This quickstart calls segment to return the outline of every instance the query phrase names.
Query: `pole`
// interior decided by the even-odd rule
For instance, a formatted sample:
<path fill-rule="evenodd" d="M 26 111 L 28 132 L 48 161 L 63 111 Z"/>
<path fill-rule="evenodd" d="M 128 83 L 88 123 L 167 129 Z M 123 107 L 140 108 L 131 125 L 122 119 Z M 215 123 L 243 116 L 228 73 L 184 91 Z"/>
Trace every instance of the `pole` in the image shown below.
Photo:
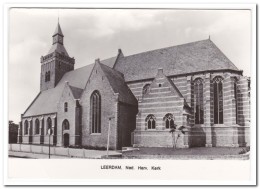
<path fill-rule="evenodd" d="M 49 160 L 50 158 L 50 133 L 49 135 Z"/>
<path fill-rule="evenodd" d="M 108 158 L 109 150 L 109 142 L 110 128 L 110 124 L 111 118 L 109 118 L 109 123 L 108 132 L 107 145 L 107 156 Z"/>

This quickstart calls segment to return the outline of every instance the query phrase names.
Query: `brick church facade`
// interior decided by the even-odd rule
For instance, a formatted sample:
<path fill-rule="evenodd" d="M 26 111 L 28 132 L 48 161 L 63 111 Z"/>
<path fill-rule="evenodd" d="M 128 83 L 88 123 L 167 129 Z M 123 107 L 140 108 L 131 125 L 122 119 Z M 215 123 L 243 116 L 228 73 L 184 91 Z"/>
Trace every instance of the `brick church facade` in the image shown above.
<path fill-rule="evenodd" d="M 173 125 L 184 126 L 184 133 L 181 133 L 177 144 L 177 148 L 184 148 L 200 146 L 212 147 L 221 146 L 230 146 L 234 147 L 250 145 L 250 78 L 243 76 L 241 71 L 222 53 L 210 39 L 160 49 L 127 56 L 119 49 L 117 56 L 104 60 L 95 59 L 95 63 L 74 70 L 75 59 L 68 54 L 63 43 L 64 36 L 58 22 L 57 27 L 53 35 L 53 44 L 47 55 L 41 57 L 40 92 L 21 116 L 18 134 L 18 143 L 43 144 L 49 144 L 48 130 L 51 129 L 50 141 L 52 145 L 61 146 L 75 146 L 106 147 L 108 131 L 110 134 L 110 147 L 115 150 L 130 146 L 139 147 L 173 147 L 173 140 L 170 131 Z"/>

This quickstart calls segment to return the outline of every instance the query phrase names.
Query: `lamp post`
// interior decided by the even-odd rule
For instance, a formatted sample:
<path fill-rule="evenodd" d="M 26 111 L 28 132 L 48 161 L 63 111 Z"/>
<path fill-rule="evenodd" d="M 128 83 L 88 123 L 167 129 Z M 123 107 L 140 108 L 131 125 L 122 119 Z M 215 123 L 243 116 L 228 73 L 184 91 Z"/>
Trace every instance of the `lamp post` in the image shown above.
<path fill-rule="evenodd" d="M 108 159 L 109 149 L 109 138 L 110 134 L 111 120 L 115 117 L 109 117 L 109 125 L 108 130 L 107 143 L 107 157 Z"/>
<path fill-rule="evenodd" d="M 52 129 L 50 128 L 48 129 L 49 141 L 49 160 L 50 158 L 50 137 L 52 133 Z"/>

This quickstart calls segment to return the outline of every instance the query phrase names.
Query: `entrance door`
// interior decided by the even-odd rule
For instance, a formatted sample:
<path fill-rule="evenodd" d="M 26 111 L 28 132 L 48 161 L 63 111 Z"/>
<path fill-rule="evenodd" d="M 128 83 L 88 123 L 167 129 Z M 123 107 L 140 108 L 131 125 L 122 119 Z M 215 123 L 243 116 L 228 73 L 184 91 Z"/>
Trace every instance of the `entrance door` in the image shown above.
<path fill-rule="evenodd" d="M 65 132 L 63 141 L 64 143 L 64 147 L 68 147 L 69 145 L 69 135 L 70 134 L 66 133 Z"/>

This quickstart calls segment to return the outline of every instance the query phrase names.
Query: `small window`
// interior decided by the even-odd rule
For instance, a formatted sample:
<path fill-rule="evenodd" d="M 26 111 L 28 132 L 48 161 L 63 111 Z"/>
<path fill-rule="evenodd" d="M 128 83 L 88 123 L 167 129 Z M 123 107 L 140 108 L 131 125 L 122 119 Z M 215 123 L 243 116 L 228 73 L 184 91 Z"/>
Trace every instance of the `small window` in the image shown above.
<path fill-rule="evenodd" d="M 147 126 L 147 128 L 150 129 L 155 129 L 156 125 L 156 119 L 154 115 L 151 114 L 147 116 L 145 122 L 146 120 Z"/>
<path fill-rule="evenodd" d="M 161 85 L 163 84 L 159 84 L 159 87 L 163 86 Z"/>
<path fill-rule="evenodd" d="M 68 120 L 66 119 L 64 120 L 62 126 L 63 124 L 63 130 L 69 130 L 70 129 Z"/>
<path fill-rule="evenodd" d="M 68 110 L 68 103 L 66 101 L 64 104 L 64 112 L 67 112 Z"/>
<path fill-rule="evenodd" d="M 169 113 L 168 115 L 167 113 L 163 119 L 164 120 L 165 126 L 166 129 L 170 129 L 174 127 L 174 122 L 173 115 Z"/>
<path fill-rule="evenodd" d="M 148 93 L 150 89 L 150 84 L 146 84 L 143 88 L 142 94 L 144 95 Z"/>

